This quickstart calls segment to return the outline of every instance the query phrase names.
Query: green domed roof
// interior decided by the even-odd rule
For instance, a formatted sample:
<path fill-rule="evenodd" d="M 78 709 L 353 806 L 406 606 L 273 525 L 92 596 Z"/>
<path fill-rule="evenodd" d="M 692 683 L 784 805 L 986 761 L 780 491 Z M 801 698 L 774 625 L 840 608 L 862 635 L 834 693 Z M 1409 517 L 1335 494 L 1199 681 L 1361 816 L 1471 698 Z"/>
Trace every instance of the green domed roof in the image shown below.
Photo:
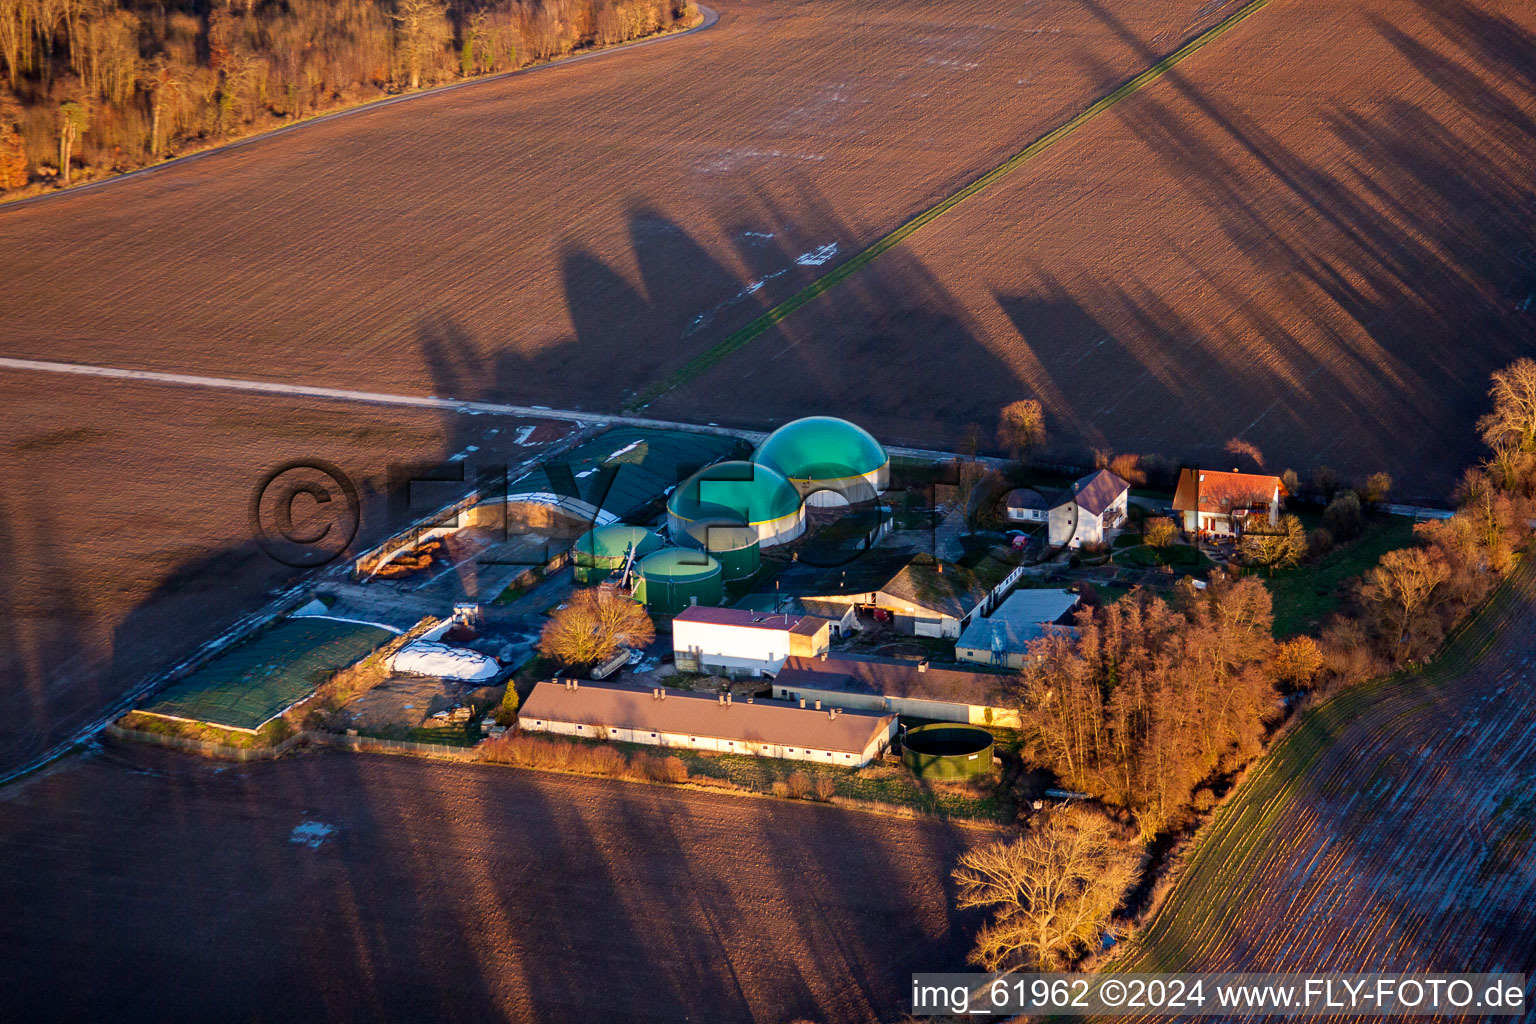
<path fill-rule="evenodd" d="M 595 528 L 582 535 L 573 546 L 573 552 L 580 559 L 623 559 L 632 545 L 638 559 L 662 547 L 662 541 L 656 534 L 644 527 L 620 523 Z"/>
<path fill-rule="evenodd" d="M 776 469 L 744 461 L 728 461 L 706 467 L 678 486 L 668 502 L 669 513 L 682 520 L 724 519 L 751 524 L 771 522 L 794 514 L 801 505 L 801 497 L 795 487 Z"/>
<path fill-rule="evenodd" d="M 651 554 L 641 561 L 638 567 L 639 575 L 645 579 L 658 580 L 680 580 L 708 578 L 721 572 L 719 564 L 713 557 L 697 550 L 674 547 L 666 547 Z"/>
<path fill-rule="evenodd" d="M 754 454 L 754 460 L 777 469 L 787 477 L 797 480 L 832 480 L 864 475 L 879 470 L 889 460 L 882 446 L 864 429 L 848 421 L 836 417 L 816 416 L 796 420 L 779 428 L 763 441 Z"/>

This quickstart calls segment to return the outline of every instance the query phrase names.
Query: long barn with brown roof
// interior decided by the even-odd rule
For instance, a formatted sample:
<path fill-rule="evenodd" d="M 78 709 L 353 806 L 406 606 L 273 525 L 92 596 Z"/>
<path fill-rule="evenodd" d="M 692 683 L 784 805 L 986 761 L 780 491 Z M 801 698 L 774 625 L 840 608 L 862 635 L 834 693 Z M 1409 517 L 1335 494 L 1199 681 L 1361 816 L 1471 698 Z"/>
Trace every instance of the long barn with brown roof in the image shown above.
<path fill-rule="evenodd" d="M 538 682 L 518 713 L 520 731 L 543 732 L 665 747 L 674 747 L 860 767 L 877 758 L 895 736 L 896 714 L 833 708 L 802 707 L 798 702 L 735 700 L 731 697 L 664 688 L 650 689 L 582 681 Z"/>

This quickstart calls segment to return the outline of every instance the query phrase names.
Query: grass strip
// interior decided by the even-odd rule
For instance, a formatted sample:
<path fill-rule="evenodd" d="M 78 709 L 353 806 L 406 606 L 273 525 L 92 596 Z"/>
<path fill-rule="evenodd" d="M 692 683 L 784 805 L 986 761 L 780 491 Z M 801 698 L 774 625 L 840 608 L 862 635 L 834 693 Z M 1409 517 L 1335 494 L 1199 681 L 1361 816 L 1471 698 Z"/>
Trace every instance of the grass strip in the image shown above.
<path fill-rule="evenodd" d="M 699 375 L 843 281 L 938 218 L 984 190 L 1131 95 L 1156 80 L 1268 4 L 1271 0 L 1251 0 L 1251 2 L 1122 84 L 1067 121 L 1030 143 L 1022 151 L 906 222 L 683 365 L 678 370 L 640 393 L 625 410 L 635 412 Z"/>

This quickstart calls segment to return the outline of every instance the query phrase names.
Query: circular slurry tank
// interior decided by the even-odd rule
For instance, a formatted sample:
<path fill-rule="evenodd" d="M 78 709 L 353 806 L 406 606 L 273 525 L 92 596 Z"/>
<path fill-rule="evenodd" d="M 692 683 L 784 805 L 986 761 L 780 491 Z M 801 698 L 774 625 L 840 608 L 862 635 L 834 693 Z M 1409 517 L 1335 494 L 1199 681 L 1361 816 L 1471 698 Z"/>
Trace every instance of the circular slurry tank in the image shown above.
<path fill-rule="evenodd" d="M 989 773 L 992 768 L 994 736 L 985 729 L 956 723 L 941 722 L 908 728 L 902 738 L 902 760 L 918 778 L 934 781 L 953 781 L 970 779 Z"/>
<path fill-rule="evenodd" d="M 726 582 L 748 579 L 757 573 L 761 565 L 761 553 L 757 531 L 751 526 L 726 519 L 709 519 L 689 523 L 681 535 L 673 538 L 679 544 L 706 552 L 720 563 Z"/>
<path fill-rule="evenodd" d="M 575 579 L 581 583 L 595 583 L 604 581 L 614 569 L 621 568 L 632 549 L 637 562 L 663 546 L 662 540 L 652 531 L 640 526 L 618 523 L 594 528 L 578 538 L 571 551 L 575 569 Z"/>
<path fill-rule="evenodd" d="M 789 542 L 805 532 L 805 513 L 799 492 L 779 471 L 766 466 L 737 460 L 712 464 L 702 469 L 679 485 L 668 500 L 668 530 L 674 540 L 681 538 L 690 525 L 701 521 L 724 519 L 749 525 L 757 534 L 762 548 Z"/>
<path fill-rule="evenodd" d="M 638 564 L 633 596 L 653 614 L 674 615 L 693 604 L 717 606 L 723 598 L 723 572 L 719 562 L 706 553 L 689 548 L 669 547 L 654 552 Z"/>

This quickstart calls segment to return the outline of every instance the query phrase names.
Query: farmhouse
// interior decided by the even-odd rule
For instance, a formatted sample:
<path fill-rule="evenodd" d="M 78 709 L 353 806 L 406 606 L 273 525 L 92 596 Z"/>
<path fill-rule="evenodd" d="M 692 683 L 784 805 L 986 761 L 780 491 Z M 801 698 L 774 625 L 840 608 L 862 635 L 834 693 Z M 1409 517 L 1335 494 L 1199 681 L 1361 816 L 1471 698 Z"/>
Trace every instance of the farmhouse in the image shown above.
<path fill-rule="evenodd" d="M 824 711 L 771 701 L 733 701 L 730 695 L 716 695 L 567 680 L 537 683 L 519 713 L 519 728 L 526 732 L 544 732 L 665 747 L 674 747 L 861 767 L 875 759 L 889 746 L 896 729 L 896 715 L 832 708 Z"/>
<path fill-rule="evenodd" d="M 1046 500 L 1038 491 L 1027 488 L 1017 488 L 1007 493 L 1003 501 L 1003 508 L 1006 519 L 1011 522 L 1039 523 L 1047 521 L 1048 508 Z"/>
<path fill-rule="evenodd" d="M 813 657 L 828 650 L 831 622 L 816 616 L 751 611 L 742 609 L 694 606 L 685 609 L 673 618 L 674 661 L 681 671 L 758 675 L 777 673 L 789 656 Z"/>
<path fill-rule="evenodd" d="M 772 684 L 774 696 L 782 700 L 809 702 L 813 705 L 891 712 L 920 718 L 1020 728 L 1019 716 L 1004 694 L 1005 675 L 935 667 L 928 663 L 848 654 L 789 659 Z"/>
<path fill-rule="evenodd" d="M 1282 481 L 1276 476 L 1186 468 L 1181 471 L 1172 507 L 1181 515 L 1183 528 L 1190 533 L 1237 536 L 1253 517 L 1264 517 L 1271 527 L 1278 524 L 1282 500 L 1287 493 Z"/>
<path fill-rule="evenodd" d="M 862 559 L 840 570 L 834 579 L 823 581 L 823 587 L 807 587 L 800 599 L 808 606 L 831 609 L 822 613 L 837 619 L 837 609 L 851 608 L 891 620 L 897 632 L 908 635 L 956 638 L 992 590 L 976 573 L 956 565 L 920 558 L 905 557 L 894 563 Z M 786 573 L 787 585 L 796 586 L 794 578 Z"/>
<path fill-rule="evenodd" d="M 1051 630 L 1072 630 L 1071 619 L 1079 603 L 1078 595 L 1062 590 L 1026 589 L 1014 593 L 988 616 L 975 618 L 956 642 L 955 655 L 958 661 L 1016 669 L 1023 668 L 1028 644 Z"/>
<path fill-rule="evenodd" d="M 1108 539 L 1107 532 L 1120 526 L 1126 517 L 1128 504 L 1129 484 L 1109 469 L 1101 469 L 1074 482 L 1071 496 L 1049 510 L 1048 537 L 1051 546 L 1079 547 L 1086 543 L 1102 543 Z"/>

